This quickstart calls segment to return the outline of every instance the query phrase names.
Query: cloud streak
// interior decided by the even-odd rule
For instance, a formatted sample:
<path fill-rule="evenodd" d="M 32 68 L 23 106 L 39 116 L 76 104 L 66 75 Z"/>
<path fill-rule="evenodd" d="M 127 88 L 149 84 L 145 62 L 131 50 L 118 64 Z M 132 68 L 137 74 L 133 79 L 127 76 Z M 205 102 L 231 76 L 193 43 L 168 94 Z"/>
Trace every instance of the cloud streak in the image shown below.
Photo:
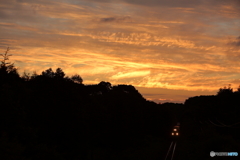
<path fill-rule="evenodd" d="M 131 17 L 130 16 L 127 16 L 123 17 L 112 17 L 102 18 L 101 17 L 100 22 L 131 22 Z"/>

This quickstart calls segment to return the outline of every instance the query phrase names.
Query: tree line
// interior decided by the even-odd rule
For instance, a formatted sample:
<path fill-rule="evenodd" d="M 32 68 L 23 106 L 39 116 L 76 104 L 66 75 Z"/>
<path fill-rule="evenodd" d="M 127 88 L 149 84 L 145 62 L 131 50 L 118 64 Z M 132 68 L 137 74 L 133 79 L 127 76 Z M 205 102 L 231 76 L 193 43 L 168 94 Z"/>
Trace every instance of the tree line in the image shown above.
<path fill-rule="evenodd" d="M 81 75 L 66 76 L 62 68 L 57 68 L 54 72 L 51 68 L 44 71 L 40 74 L 34 73 L 31 75 L 25 72 L 21 77 L 17 69 L 13 63 L 9 63 L 9 49 L 4 53 L 0 68 L 0 158 L 5 160 L 12 159 L 20 159 L 24 160 L 39 159 L 97 160 L 104 159 L 163 159 L 167 151 L 169 143 L 171 140 L 171 131 L 176 122 L 181 122 L 181 130 L 178 142 L 179 146 L 176 150 L 176 156 L 180 159 L 208 159 L 210 150 L 221 151 L 234 151 L 239 149 L 239 113 L 239 103 L 240 91 L 233 92 L 232 88 L 221 88 L 216 95 L 208 96 L 199 96 L 188 98 L 184 104 L 167 103 L 161 104 L 146 100 L 133 85 L 120 85 L 112 86 L 110 82 L 103 81 L 98 84 L 92 85 L 84 85 Z"/>

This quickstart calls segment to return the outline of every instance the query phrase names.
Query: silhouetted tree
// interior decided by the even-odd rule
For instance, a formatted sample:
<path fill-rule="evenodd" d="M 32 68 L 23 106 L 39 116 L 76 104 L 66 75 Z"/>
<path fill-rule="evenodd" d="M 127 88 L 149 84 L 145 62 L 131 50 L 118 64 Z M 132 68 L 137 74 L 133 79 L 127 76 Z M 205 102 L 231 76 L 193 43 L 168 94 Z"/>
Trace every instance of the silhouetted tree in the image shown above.
<path fill-rule="evenodd" d="M 83 80 L 80 75 L 76 74 L 72 76 L 71 75 L 71 80 L 75 83 L 82 84 L 83 82 Z"/>
<path fill-rule="evenodd" d="M 5 53 L 6 54 L 2 54 L 0 55 L 4 58 L 3 59 L 1 62 L 1 66 L 0 64 L 1 70 L 2 72 L 11 73 L 12 73 L 16 74 L 17 70 L 14 66 L 14 63 L 6 62 L 8 61 L 10 56 L 13 56 L 8 54 L 9 48 L 10 47 L 8 47 Z"/>
<path fill-rule="evenodd" d="M 42 76 L 44 76 L 50 78 L 54 78 L 55 73 L 54 72 L 52 69 L 53 68 L 51 68 L 47 69 L 47 70 L 42 72 Z"/>
<path fill-rule="evenodd" d="M 28 81 L 32 78 L 31 77 L 30 73 L 26 73 L 24 70 L 23 76 L 20 78 L 22 78 L 26 81 Z"/>
<path fill-rule="evenodd" d="M 220 88 L 217 94 L 219 96 L 224 95 L 222 96 L 227 95 L 231 95 L 233 92 L 233 88 L 231 88 L 231 84 L 230 83 L 227 89 L 226 85 L 224 88 Z"/>
<path fill-rule="evenodd" d="M 9 65 L 10 63 L 5 61 L 9 60 L 9 57 L 13 55 L 8 55 L 9 48 L 9 46 L 5 52 L 5 54 L 1 54 L 3 58 L 2 62 L 1 60 L 2 64 L 1 62 L 1 67 L 7 67 L 8 63 Z"/>
<path fill-rule="evenodd" d="M 35 79 L 38 75 L 36 71 L 35 70 L 31 76 L 31 79 Z"/>
<path fill-rule="evenodd" d="M 4 58 L 3 59 L 1 62 L 0 69 L 0 81 L 5 82 L 9 81 L 10 82 L 11 80 L 15 80 L 19 79 L 19 75 L 17 71 L 17 69 L 14 65 L 14 63 L 8 62 L 6 61 L 8 61 L 10 56 L 13 56 L 8 54 L 9 50 L 9 47 L 8 47 L 5 53 L 0 55 Z"/>
<path fill-rule="evenodd" d="M 239 87 L 238 87 L 236 92 L 240 93 L 240 84 Z"/>
<path fill-rule="evenodd" d="M 61 68 L 57 68 L 55 74 L 54 72 L 54 77 L 58 79 L 63 79 L 65 75 L 65 74 L 62 70 Z"/>

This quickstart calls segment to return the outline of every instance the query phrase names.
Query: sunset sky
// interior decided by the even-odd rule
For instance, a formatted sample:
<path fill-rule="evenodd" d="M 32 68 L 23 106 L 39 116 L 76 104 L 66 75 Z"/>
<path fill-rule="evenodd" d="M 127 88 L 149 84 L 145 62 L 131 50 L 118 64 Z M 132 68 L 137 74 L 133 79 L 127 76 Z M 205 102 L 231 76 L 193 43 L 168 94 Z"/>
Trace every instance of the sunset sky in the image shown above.
<path fill-rule="evenodd" d="M 231 85 L 235 90 L 240 84 L 240 0 L 235 0 L 0 0 L 0 52 L 4 53 L 7 47 L 10 47 L 11 60 L 19 70 L 20 75 L 25 71 L 31 73 L 35 71 L 39 74 L 50 67 L 55 69 L 60 66 L 67 75 L 80 74 L 84 84 L 97 84 L 102 81 L 107 81 L 113 84 L 130 84 L 136 87 L 145 98 L 157 102 L 183 102 L 188 97 L 200 95 L 211 95 L 216 93 L 220 87 Z"/>

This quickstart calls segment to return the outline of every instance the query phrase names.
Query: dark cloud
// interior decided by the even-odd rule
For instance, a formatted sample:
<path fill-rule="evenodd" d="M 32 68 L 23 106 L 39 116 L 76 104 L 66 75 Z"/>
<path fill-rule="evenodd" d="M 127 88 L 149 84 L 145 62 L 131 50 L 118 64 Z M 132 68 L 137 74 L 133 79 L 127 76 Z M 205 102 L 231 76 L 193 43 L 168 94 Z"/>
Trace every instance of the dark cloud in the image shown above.
<path fill-rule="evenodd" d="M 209 0 L 146 0 L 117 0 L 117 2 L 126 2 L 130 4 L 138 5 L 149 6 L 160 6 L 177 7 L 191 7 L 203 4 L 208 3 L 214 4 L 225 3 L 225 1 L 215 0 L 210 0 L 210 3 Z M 91 0 L 89 1 L 93 1 L 101 3 L 116 3 L 116 0 L 103 0 L 105 1 L 99 0 Z M 234 2 L 238 0 L 229 0 L 230 2 Z"/>
<path fill-rule="evenodd" d="M 101 22 L 112 22 L 116 20 L 116 18 L 112 17 L 108 17 L 110 18 L 101 18 Z"/>
<path fill-rule="evenodd" d="M 149 6 L 165 6 L 180 7 L 193 6 L 191 5 L 202 4 L 200 3 L 204 2 L 208 0 L 146 0 L 148 1 L 144 0 L 103 0 L 105 1 L 99 0 L 91 0 L 89 1 L 93 1 L 101 3 L 116 3 L 116 1 L 119 2 L 126 2 L 130 4 L 140 5 Z"/>
<path fill-rule="evenodd" d="M 100 22 L 127 22 L 131 21 L 131 17 L 129 16 L 125 16 L 123 17 L 112 17 L 102 18 L 101 17 Z"/>
<path fill-rule="evenodd" d="M 6 48 L 10 46 L 12 49 L 11 45 L 14 44 L 15 40 L 14 39 L 0 38 L 0 48 L 5 50 Z"/>
<path fill-rule="evenodd" d="M 40 7 L 42 5 L 36 4 L 32 4 L 32 2 L 24 1 L 16 1 L 10 0 L 6 2 L 8 3 L 1 3 L 1 0 L 0 0 L 0 4 L 2 4 L 0 7 L 0 19 L 3 21 L 7 21 L 11 20 L 15 22 L 13 23 L 19 22 L 17 23 L 22 23 L 27 21 L 36 22 L 40 22 L 45 18 L 41 15 L 37 15 L 36 12 Z M 49 5 L 53 3 L 51 2 L 49 2 Z M 33 1 L 37 3 L 39 1 Z"/>
<path fill-rule="evenodd" d="M 189 7 L 193 5 L 197 5 L 203 3 L 201 2 L 206 1 L 204 0 L 177 0 L 178 1 L 174 0 L 147 0 L 149 1 L 143 0 L 123 0 L 126 2 L 133 4 L 143 5 L 150 6 L 164 6 L 181 7 Z"/>
<path fill-rule="evenodd" d="M 189 8 L 194 8 L 198 6 L 210 7 L 210 8 L 223 5 L 234 5 L 236 9 L 240 7 L 240 0 L 84 0 L 89 2 L 90 1 L 100 3 L 115 3 L 122 2 L 135 5 L 148 6 L 153 7 L 157 7 L 161 6 L 164 7 Z"/>
<path fill-rule="evenodd" d="M 86 64 L 75 64 L 71 66 L 75 68 L 79 68 L 85 66 L 86 66 Z"/>
<path fill-rule="evenodd" d="M 234 40 L 231 41 L 227 44 L 234 46 L 240 46 L 240 36 L 238 37 Z"/>

